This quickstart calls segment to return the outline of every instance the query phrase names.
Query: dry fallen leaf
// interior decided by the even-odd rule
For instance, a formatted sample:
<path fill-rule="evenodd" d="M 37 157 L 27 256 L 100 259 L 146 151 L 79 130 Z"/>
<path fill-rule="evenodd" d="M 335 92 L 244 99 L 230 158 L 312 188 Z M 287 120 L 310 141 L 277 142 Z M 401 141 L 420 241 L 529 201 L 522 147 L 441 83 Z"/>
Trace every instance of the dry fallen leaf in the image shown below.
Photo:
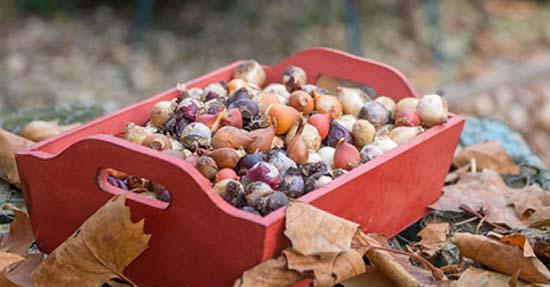
<path fill-rule="evenodd" d="M 131 283 L 123 274 L 124 269 L 146 249 L 150 236 L 143 233 L 144 221 L 133 223 L 130 218 L 130 210 L 125 204 L 125 196 L 119 195 L 110 200 L 93 215 L 68 239 L 49 255 L 47 259 L 33 273 L 32 278 L 34 283 L 37 287 L 46 286 L 68 286 L 93 287 L 98 286 L 112 278 L 121 278 Z"/>
<path fill-rule="evenodd" d="M 236 281 L 234 286 L 259 286 L 272 287 L 285 286 L 304 278 L 313 278 L 313 286 L 329 287 L 365 272 L 366 268 L 362 258 L 365 253 L 371 262 L 384 274 L 396 282 L 400 286 L 430 286 L 434 284 L 441 286 L 446 283 L 432 280 L 432 275 L 437 274 L 436 278 L 446 279 L 442 271 L 434 267 L 426 260 L 417 256 L 416 258 L 432 268 L 433 273 L 410 264 L 407 256 L 393 254 L 400 251 L 388 252 L 390 247 L 382 236 L 372 234 L 366 235 L 359 229 L 357 224 L 330 214 L 305 203 L 292 202 L 287 209 L 285 234 L 291 239 L 293 247 L 283 250 L 283 256 L 276 259 L 269 260 L 245 272 L 242 277 Z"/>
<path fill-rule="evenodd" d="M 302 273 L 312 272 L 314 276 L 314 282 L 313 286 L 331 286 L 350 278 L 365 272 L 365 266 L 362 254 L 352 249 L 342 252 L 323 255 L 314 255 L 304 256 L 292 248 L 288 248 L 282 252 L 286 259 L 288 268 Z"/>
<path fill-rule="evenodd" d="M 306 277 L 297 272 L 288 269 L 285 258 L 283 256 L 275 259 L 271 259 L 264 262 L 243 273 L 243 276 L 235 282 L 234 287 L 286 287 L 305 278 Z"/>
<path fill-rule="evenodd" d="M 408 256 L 392 253 L 379 248 L 390 249 L 390 247 L 382 236 L 374 234 L 365 234 L 359 231 L 354 238 L 353 246 L 366 246 L 366 255 L 369 260 L 380 272 L 393 281 L 398 286 L 443 286 L 449 283 L 442 272 L 438 274 L 442 280 L 435 281 L 433 278 L 433 273 L 425 269 L 414 266 L 410 264 Z"/>
<path fill-rule="evenodd" d="M 518 192 L 511 192 L 508 197 L 509 204 L 514 206 L 518 216 L 523 217 L 528 217 L 539 210 L 545 207 L 550 206 L 550 193 L 543 190 L 540 186 L 535 184 L 528 187 L 524 189 L 518 190 L 514 190 Z"/>
<path fill-rule="evenodd" d="M 453 159 L 453 165 L 458 168 L 469 164 L 471 159 L 475 158 L 477 167 L 479 170 L 490 169 L 502 174 L 518 174 L 520 170 L 519 166 L 515 163 L 497 141 L 487 141 L 461 149 L 455 156 Z"/>
<path fill-rule="evenodd" d="M 521 269 L 519 269 L 513 274 L 508 282 L 510 287 L 517 287 L 518 285 L 519 280 L 519 276 L 521 272 Z"/>
<path fill-rule="evenodd" d="M 530 225 L 534 225 L 538 226 L 547 225 L 550 220 L 550 210 L 548 209 L 550 206 L 550 193 L 543 190 L 540 186 L 535 184 L 523 189 L 516 190 L 512 189 L 508 191 L 508 201 L 509 205 L 513 206 L 516 212 L 517 216 Z"/>
<path fill-rule="evenodd" d="M 79 123 L 72 124 L 68 125 L 59 125 L 57 121 L 32 121 L 26 125 L 23 129 L 20 134 L 24 138 L 37 142 L 44 140 L 48 138 L 56 136 L 80 125 Z"/>
<path fill-rule="evenodd" d="M 448 223 L 430 223 L 417 234 L 423 239 L 415 245 L 423 247 L 422 252 L 427 254 L 431 257 L 435 255 L 435 253 L 445 245 L 447 240 L 447 236 L 450 227 Z"/>
<path fill-rule="evenodd" d="M 9 280 L 6 278 L 6 274 L 5 269 L 4 271 L 0 271 L 0 287 L 22 287 L 13 283 Z M 33 286 L 29 286 L 27 287 L 31 287 Z M 28 286 L 23 286 L 26 287 Z"/>
<path fill-rule="evenodd" d="M 15 215 L 15 220 L 11 223 L 8 235 L 2 238 L 0 245 L 0 287 L 11 287 L 15 286 L 26 287 L 34 287 L 30 280 L 30 273 L 38 264 L 41 260 L 37 262 L 36 258 L 42 258 L 42 255 L 28 255 L 27 251 L 34 239 L 29 219 L 26 213 L 8 203 L 4 208 L 12 210 Z M 28 278 L 27 282 L 22 278 Z"/>
<path fill-rule="evenodd" d="M 472 267 L 470 267 L 461 275 L 458 281 L 453 282 L 452 287 L 491 287 L 508 286 L 511 279 L 511 277 L 503 274 L 480 269 Z M 517 281 L 516 287 L 524 287 L 528 285 L 522 281 Z"/>
<path fill-rule="evenodd" d="M 0 128 L 0 177 L 12 184 L 19 185 L 20 181 L 15 159 L 15 153 L 27 149 L 35 143 L 33 142 L 6 131 Z"/>
<path fill-rule="evenodd" d="M 550 232 L 536 229 L 527 229 L 523 231 L 529 241 L 531 246 L 532 246 L 537 257 L 548 260 L 550 259 Z"/>
<path fill-rule="evenodd" d="M 44 258 L 43 254 L 33 254 L 28 256 L 25 260 L 20 262 L 16 264 L 11 265 L 8 269 L 9 269 L 5 275 L 7 281 L 17 286 L 24 287 L 34 287 L 31 277 L 32 272 L 43 262 Z"/>
<path fill-rule="evenodd" d="M 358 224 L 346 220 L 330 214 L 305 203 L 297 202 L 292 202 L 286 210 L 286 228 L 285 233 L 292 243 L 292 247 L 283 250 L 283 256 L 276 259 L 269 260 L 245 272 L 242 278 L 236 282 L 234 286 L 264 286 L 268 287 L 285 286 L 304 278 L 313 278 L 313 286 L 329 287 L 364 272 L 365 268 L 363 260 L 363 254 L 351 248 L 351 241 L 358 228 Z"/>
<path fill-rule="evenodd" d="M 500 241 L 501 242 L 510 245 L 514 245 L 520 248 L 523 252 L 523 256 L 526 257 L 536 257 L 535 253 L 526 236 L 525 236 L 521 234 L 512 234 L 508 235 L 505 235 L 499 239 Z"/>
<path fill-rule="evenodd" d="M 131 287 L 133 286 L 129 283 L 123 280 L 117 279 L 111 279 L 102 286 L 103 287 Z"/>
<path fill-rule="evenodd" d="M 0 270 L 4 270 L 6 268 L 10 265 L 17 262 L 22 261 L 24 258 L 21 256 L 17 254 L 5 252 L 0 252 Z"/>
<path fill-rule="evenodd" d="M 550 278 L 550 272 L 538 258 L 534 257 L 525 257 L 523 251 L 518 246 L 505 244 L 499 241 L 484 236 L 465 233 L 456 233 L 453 238 L 452 242 L 458 247 L 462 255 L 477 261 L 496 271 L 509 275 L 513 275 L 518 269 L 521 269 L 519 277 L 524 281 L 538 283 L 548 283 Z"/>
<path fill-rule="evenodd" d="M 394 282 L 374 267 L 372 266 L 368 266 L 363 274 L 356 276 L 345 281 L 340 283 L 341 286 L 348 287 L 392 287 L 396 286 Z"/>
<path fill-rule="evenodd" d="M 489 222 L 506 225 L 513 228 L 523 228 L 527 227 L 527 223 L 523 221 L 517 216 L 514 208 L 508 204 L 508 196 L 515 191 L 522 192 L 522 190 L 515 190 L 507 187 L 499 174 L 490 170 L 485 170 L 480 173 L 463 173 L 457 183 L 453 185 L 444 186 L 442 195 L 436 202 L 428 207 L 437 210 L 461 212 L 460 206 L 465 205 L 475 210 L 483 209 Z"/>
<path fill-rule="evenodd" d="M 528 218 L 529 226 L 535 228 L 539 228 L 550 225 L 550 207 L 543 207 L 533 214 Z"/>
<path fill-rule="evenodd" d="M 26 256 L 28 248 L 34 240 L 32 230 L 29 219 L 25 212 L 12 205 L 9 204 L 4 207 L 13 211 L 15 215 L 15 220 L 10 224 L 9 232 L 7 236 L 3 237 L 0 243 L 0 251 L 8 252 L 17 254 L 21 256 Z"/>
<path fill-rule="evenodd" d="M 313 255 L 325 253 L 343 252 L 350 249 L 351 241 L 359 225 L 355 223 L 336 216 L 301 202 L 291 202 L 286 213 L 286 228 L 284 233 L 292 243 L 292 247 L 304 255 Z"/>

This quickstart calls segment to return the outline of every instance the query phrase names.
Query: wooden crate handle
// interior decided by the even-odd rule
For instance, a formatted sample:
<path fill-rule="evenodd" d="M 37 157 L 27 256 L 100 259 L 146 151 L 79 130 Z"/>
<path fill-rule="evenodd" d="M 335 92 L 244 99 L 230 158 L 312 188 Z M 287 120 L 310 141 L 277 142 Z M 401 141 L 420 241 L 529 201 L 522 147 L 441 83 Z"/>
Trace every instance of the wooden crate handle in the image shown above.
<path fill-rule="evenodd" d="M 404 75 L 393 67 L 379 62 L 363 58 L 344 52 L 329 48 L 311 48 L 296 53 L 268 69 L 268 81 L 280 82 L 283 71 L 290 65 L 298 66 L 304 69 L 308 75 L 308 82 L 312 83 L 316 79 L 321 75 L 330 75 L 345 80 L 368 85 L 376 90 L 378 95 L 384 95 L 396 100 L 406 97 L 417 97 L 417 93 Z"/>

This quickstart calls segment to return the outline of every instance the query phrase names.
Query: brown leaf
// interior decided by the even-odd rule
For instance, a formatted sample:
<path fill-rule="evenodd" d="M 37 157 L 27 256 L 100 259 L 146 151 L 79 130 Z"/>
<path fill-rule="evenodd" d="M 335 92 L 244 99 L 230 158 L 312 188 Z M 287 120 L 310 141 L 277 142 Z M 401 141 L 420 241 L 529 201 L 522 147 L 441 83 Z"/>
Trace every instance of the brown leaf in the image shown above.
<path fill-rule="evenodd" d="M 67 125 L 59 125 L 57 121 L 32 121 L 26 125 L 23 129 L 20 134 L 23 137 L 33 141 L 38 142 L 46 139 L 52 137 L 56 136 L 64 132 L 81 125 L 78 123 Z"/>
<path fill-rule="evenodd" d="M 543 234 L 539 235 L 528 235 L 528 237 L 530 244 L 533 248 L 536 255 L 540 258 L 545 258 L 546 260 L 550 259 L 550 233 L 545 231 L 546 232 L 540 232 Z"/>
<path fill-rule="evenodd" d="M 452 287 L 491 287 L 508 286 L 511 279 L 510 276 L 498 273 L 480 269 L 472 267 L 470 267 L 461 275 L 458 281 L 453 282 Z M 527 286 L 527 284 L 518 280 L 516 286 L 521 287 Z"/>
<path fill-rule="evenodd" d="M 424 248 L 422 251 L 430 256 L 434 256 L 436 252 L 444 246 L 445 246 L 447 240 L 447 236 L 450 227 L 448 223 L 430 223 L 417 234 L 423 239 L 416 244 Z"/>
<path fill-rule="evenodd" d="M 509 275 L 511 275 L 519 269 L 521 269 L 519 277 L 523 280 L 528 282 L 547 283 L 550 278 L 550 271 L 546 268 L 542 262 L 535 257 L 525 257 L 522 250 L 516 246 L 503 243 L 499 241 L 488 238 L 484 236 L 465 233 L 456 233 L 453 238 L 452 242 L 458 247 L 462 255 L 477 261 L 496 271 Z"/>
<path fill-rule="evenodd" d="M 523 249 L 523 256 L 526 257 L 536 257 L 535 253 L 528 240 L 527 237 L 521 234 L 511 234 L 509 235 L 505 235 L 499 239 L 500 241 L 501 242 L 509 245 L 513 245 L 519 247 L 522 251 Z"/>
<path fill-rule="evenodd" d="M 461 149 L 455 156 L 453 159 L 453 165 L 458 168 L 469 164 L 471 159 L 475 157 L 478 170 L 489 169 L 502 174 L 519 174 L 520 169 L 501 146 L 497 141 L 487 141 Z"/>
<path fill-rule="evenodd" d="M 297 202 L 292 202 L 286 210 L 286 228 L 285 233 L 292 243 L 293 247 L 283 250 L 283 256 L 276 259 L 269 260 L 245 272 L 242 278 L 236 282 L 234 286 L 264 286 L 269 287 L 286 286 L 301 279 L 313 277 L 315 286 L 332 286 L 337 283 L 364 272 L 363 253 L 351 249 L 352 238 L 358 228 L 358 224 L 346 220 L 330 214 L 305 203 Z"/>
<path fill-rule="evenodd" d="M 524 189 L 514 190 L 512 189 L 508 194 L 508 203 L 514 207 L 516 212 L 519 217 L 525 218 L 529 217 L 538 211 L 545 207 L 550 206 L 550 193 L 545 191 L 538 185 L 532 185 Z"/>
<path fill-rule="evenodd" d="M 353 236 L 359 225 L 355 223 L 336 216 L 314 207 L 308 204 L 295 201 L 297 202 L 291 202 L 286 212 L 286 228 L 284 234 L 290 239 L 293 248 L 302 254 L 307 255 L 313 255 L 325 253 L 337 253 L 349 250 Z"/>
<path fill-rule="evenodd" d="M 134 287 L 131 285 L 132 284 L 120 279 L 112 279 L 107 282 L 106 282 L 104 286 L 115 287 Z"/>
<path fill-rule="evenodd" d="M 34 287 L 31 277 L 32 272 L 43 262 L 44 256 L 40 254 L 33 254 L 28 256 L 25 260 L 11 266 L 10 266 L 8 271 L 5 275 L 6 279 L 11 283 L 17 286 L 26 287 Z"/>
<path fill-rule="evenodd" d="M 366 287 L 364 286 L 373 287 L 394 287 L 395 283 L 382 273 L 373 266 L 368 266 L 363 274 L 356 276 L 345 281 L 340 283 L 342 285 L 345 287 Z"/>
<path fill-rule="evenodd" d="M 75 286 L 86 287 L 98 286 L 112 278 L 121 278 L 130 282 L 123 274 L 125 268 L 146 249 L 150 236 L 143 233 L 144 220 L 134 223 L 130 220 L 130 210 L 125 204 L 125 196 L 119 195 L 110 200 L 93 215 L 68 239 L 49 255 L 42 265 L 33 272 L 32 279 L 36 286 Z"/>
<path fill-rule="evenodd" d="M 0 270 L 4 270 L 6 268 L 10 265 L 17 262 L 22 261 L 24 258 L 21 256 L 17 254 L 5 252 L 0 252 Z"/>
<path fill-rule="evenodd" d="M 538 185 L 532 185 L 523 189 L 510 189 L 508 192 L 508 203 L 515 208 L 517 216 L 532 227 L 542 227 L 550 224 L 550 193 L 544 190 Z"/>
<path fill-rule="evenodd" d="M 364 272 L 365 268 L 362 257 L 365 252 L 370 261 L 386 275 L 394 280 L 401 286 L 441 286 L 446 283 L 433 281 L 431 272 L 414 266 L 409 263 L 408 256 L 415 256 L 425 264 L 429 266 L 434 273 L 439 272 L 436 277 L 446 279 L 442 271 L 432 266 L 428 261 L 413 254 L 406 256 L 393 254 L 397 251 L 388 252 L 389 247 L 386 241 L 382 236 L 372 234 L 366 235 L 359 229 L 357 224 L 345 220 L 303 203 L 293 202 L 287 209 L 286 223 L 287 229 L 284 233 L 294 239 L 292 243 L 296 243 L 310 254 L 305 255 L 294 246 L 283 251 L 283 257 L 267 261 L 245 272 L 242 277 L 236 281 L 234 286 L 264 286 L 268 287 L 287 286 L 303 278 L 314 278 L 314 286 L 331 286 Z"/>
<path fill-rule="evenodd" d="M 15 159 L 15 153 L 27 149 L 35 143 L 33 142 L 6 131 L 0 128 L 0 177 L 12 184 L 19 185 L 20 181 Z"/>
<path fill-rule="evenodd" d="M 485 170 L 480 173 L 465 173 L 461 175 L 459 180 L 456 184 L 443 187 L 443 195 L 433 204 L 428 207 L 436 210 L 453 211 L 458 212 L 462 210 L 458 207 L 463 204 L 475 210 L 483 209 L 487 215 L 487 221 L 499 224 L 504 224 L 513 228 L 525 228 L 528 224 L 518 218 L 514 209 L 508 203 L 508 196 L 513 192 L 522 190 L 514 190 L 507 187 L 498 173 L 489 170 Z"/>
<path fill-rule="evenodd" d="M 22 287 L 13 283 L 6 278 L 6 271 L 4 270 L 2 271 L 0 271 L 0 287 Z M 25 287 L 27 287 L 26 285 Z"/>
<path fill-rule="evenodd" d="M 509 281 L 508 282 L 510 287 L 517 287 L 518 285 L 519 280 L 519 276 L 521 273 L 521 269 L 518 269 L 511 277 Z"/>
<path fill-rule="evenodd" d="M 550 225 L 550 207 L 543 207 L 533 214 L 528 218 L 529 226 L 530 227 L 539 228 Z"/>
<path fill-rule="evenodd" d="M 8 235 L 2 238 L 0 245 L 0 256 L 3 260 L 0 264 L 0 287 L 11 287 L 15 286 L 26 287 L 32 287 L 34 286 L 30 280 L 30 274 L 38 265 L 42 260 L 42 255 L 28 255 L 27 250 L 34 239 L 29 220 L 25 212 L 10 204 L 8 204 L 4 207 L 10 209 L 15 213 L 15 220 L 11 223 Z"/>
<path fill-rule="evenodd" d="M 390 248 L 386 241 L 382 236 L 374 234 L 363 234 L 362 232 L 358 232 L 354 238 L 354 246 L 360 245 L 368 247 L 365 255 L 367 256 L 369 260 L 379 271 L 392 280 L 399 286 L 441 286 L 449 283 L 445 281 L 434 281 L 431 272 L 424 269 L 411 265 L 407 256 L 395 254 L 384 250 L 373 248 L 372 247 Z"/>
<path fill-rule="evenodd" d="M 306 278 L 297 272 L 287 268 L 286 260 L 283 256 L 278 258 L 268 260 L 260 264 L 245 272 L 242 277 L 235 282 L 234 287 L 285 287 Z"/>
<path fill-rule="evenodd" d="M 363 254 L 351 249 L 343 252 L 329 254 L 304 256 L 292 248 L 289 248 L 283 251 L 283 253 L 286 259 L 288 268 L 303 273 L 312 272 L 314 276 L 314 286 L 329 287 L 350 278 L 365 272 L 365 265 L 363 261 Z"/>
<path fill-rule="evenodd" d="M 9 204 L 4 207 L 13 210 L 15 216 L 15 220 L 11 223 L 8 235 L 2 238 L 0 245 L 0 251 L 11 252 L 22 256 L 26 256 L 28 248 L 34 240 L 32 230 L 29 219 L 26 213 L 14 206 Z"/>

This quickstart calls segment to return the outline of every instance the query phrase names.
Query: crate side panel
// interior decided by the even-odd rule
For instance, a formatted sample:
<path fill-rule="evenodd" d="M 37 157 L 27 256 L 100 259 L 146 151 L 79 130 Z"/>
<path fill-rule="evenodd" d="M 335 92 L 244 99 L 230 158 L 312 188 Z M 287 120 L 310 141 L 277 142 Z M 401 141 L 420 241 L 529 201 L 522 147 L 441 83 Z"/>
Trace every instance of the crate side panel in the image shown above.
<path fill-rule="evenodd" d="M 30 155 L 18 155 L 17 160 L 21 168 L 25 199 L 29 204 L 29 214 L 37 244 L 42 251 L 51 252 L 68 237 L 105 202 L 113 196 L 100 190 L 95 176 L 100 167 L 111 167 L 134 174 L 143 175 L 167 187 L 172 192 L 172 201 L 166 211 L 128 200 L 134 220 L 145 219 L 145 232 L 152 235 L 149 248 L 128 267 L 126 274 L 141 286 L 229 286 L 242 272 L 261 261 L 266 227 L 248 220 L 232 216 L 217 206 L 211 199 L 200 182 L 192 177 L 198 177 L 196 169 L 186 171 L 169 160 L 157 160 L 152 150 L 144 149 L 146 153 L 139 153 L 134 149 L 90 139 L 77 142 L 58 157 L 43 159 Z"/>

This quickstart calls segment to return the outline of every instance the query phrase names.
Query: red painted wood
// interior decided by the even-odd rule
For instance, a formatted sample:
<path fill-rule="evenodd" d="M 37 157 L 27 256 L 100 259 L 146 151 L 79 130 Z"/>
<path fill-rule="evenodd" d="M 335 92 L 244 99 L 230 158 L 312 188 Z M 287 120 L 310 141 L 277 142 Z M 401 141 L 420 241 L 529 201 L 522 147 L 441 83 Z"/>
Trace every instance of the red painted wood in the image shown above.
<path fill-rule="evenodd" d="M 304 69 L 308 76 L 308 82 L 313 83 L 321 75 L 327 75 L 346 80 L 358 83 L 367 84 L 376 90 L 379 95 L 384 95 L 396 100 L 406 97 L 416 96 L 416 92 L 405 77 L 396 69 L 388 65 L 356 56 L 336 50 L 328 48 L 314 48 L 304 50 L 293 55 L 272 67 L 266 69 L 268 82 L 280 82 L 282 72 L 290 65 L 295 65 Z"/>
<path fill-rule="evenodd" d="M 212 190 L 210 183 L 195 169 L 183 161 L 112 136 L 121 133 L 128 120 L 143 124 L 148 117 L 152 106 L 156 101 L 176 97 L 177 91 L 172 89 L 35 146 L 16 156 L 23 188 L 37 244 L 42 251 L 50 252 L 74 232 L 78 226 L 118 190 L 105 183 L 105 176 L 100 172 L 102 168 L 108 167 L 151 179 L 167 187 L 173 196 L 170 206 L 134 195 L 129 195 L 128 205 L 135 220 L 145 217 L 145 230 L 153 235 L 148 249 L 127 268 L 126 274 L 141 286 L 231 286 L 244 270 L 278 254 L 288 243 L 283 234 L 284 224 L 284 208 L 263 218 L 240 211 L 225 202 Z M 454 115 L 448 123 L 430 129 L 409 142 L 335 180 L 328 185 L 306 195 L 300 199 L 337 215 L 360 223 L 366 231 L 394 235 L 426 214 L 426 206 L 438 197 L 463 125 L 463 118 Z M 268 82 L 279 82 L 281 72 L 290 64 L 301 66 L 306 70 L 310 79 L 325 74 L 370 85 L 380 93 L 396 99 L 417 95 L 402 75 L 394 69 L 385 65 L 326 48 L 316 48 L 300 52 L 272 67 L 266 67 Z M 189 82 L 189 86 L 204 86 L 211 82 L 230 79 L 237 62 Z"/>

